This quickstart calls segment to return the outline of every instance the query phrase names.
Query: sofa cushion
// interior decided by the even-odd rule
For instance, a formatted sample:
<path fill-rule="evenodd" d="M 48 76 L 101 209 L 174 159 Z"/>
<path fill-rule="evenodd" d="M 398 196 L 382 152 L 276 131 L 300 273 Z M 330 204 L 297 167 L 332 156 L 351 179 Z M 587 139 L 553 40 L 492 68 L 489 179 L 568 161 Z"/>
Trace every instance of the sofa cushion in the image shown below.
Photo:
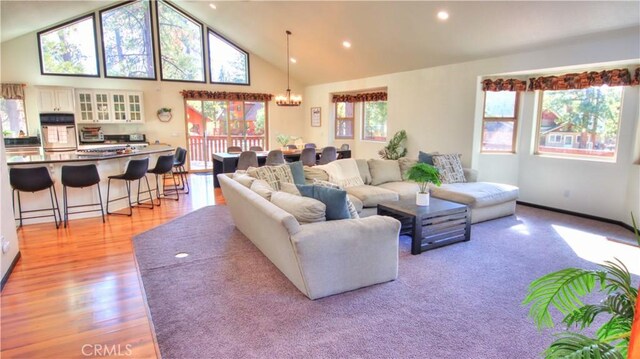
<path fill-rule="evenodd" d="M 397 201 L 399 197 L 398 193 L 384 188 L 368 185 L 358 186 L 350 187 L 346 189 L 347 193 L 348 193 L 358 198 L 362 201 L 364 207 L 375 207 L 378 203 L 388 201 Z"/>
<path fill-rule="evenodd" d="M 416 159 L 414 159 L 406 157 L 401 157 L 403 158 L 398 159 L 398 164 L 399 164 L 402 178 L 403 182 L 408 180 L 407 174 L 410 168 L 414 166 L 419 161 Z"/>
<path fill-rule="evenodd" d="M 271 196 L 271 202 L 280 208 L 291 214 L 301 223 L 308 223 L 325 221 L 326 219 L 325 215 L 326 209 L 325 204 L 315 199 L 283 192 L 273 192 Z"/>
<path fill-rule="evenodd" d="M 301 195 L 296 185 L 297 184 L 289 183 L 281 183 L 281 191 L 284 192 L 295 195 L 300 196 L 302 196 Z"/>
<path fill-rule="evenodd" d="M 248 188 L 250 188 L 255 178 L 250 176 L 244 172 L 237 172 L 232 175 L 232 178 L 241 184 Z"/>
<path fill-rule="evenodd" d="M 301 161 L 294 161 L 296 162 L 287 163 L 290 169 L 292 174 L 293 182 L 296 184 L 305 184 L 305 177 L 304 172 L 303 165 Z"/>
<path fill-rule="evenodd" d="M 440 153 L 436 152 L 433 152 L 429 153 L 421 151 L 419 151 L 418 160 L 418 162 L 430 164 L 428 165 L 434 165 L 433 158 L 434 155 L 438 155 Z"/>
<path fill-rule="evenodd" d="M 370 159 L 368 162 L 371 175 L 372 176 L 371 185 L 375 186 L 379 185 L 383 183 L 395 181 L 402 181 L 402 178 L 399 165 L 397 160 Z"/>
<path fill-rule="evenodd" d="M 398 193 L 400 200 L 408 200 L 416 198 L 416 194 L 419 190 L 419 185 L 414 182 L 402 181 L 399 182 L 388 182 L 383 184 L 378 187 L 382 188 L 387 189 L 392 191 Z"/>
<path fill-rule="evenodd" d="M 306 183 L 310 183 L 314 180 L 312 179 L 317 179 L 321 180 L 328 181 L 329 177 L 326 171 L 325 171 L 319 166 L 315 166 L 311 167 L 307 166 L 304 166 L 303 169 Z"/>
<path fill-rule="evenodd" d="M 302 196 L 308 197 L 316 199 L 325 204 L 326 208 L 326 219 L 328 220 L 351 219 L 347 204 L 347 195 L 346 191 L 337 189 L 315 185 L 297 185 L 298 188 Z"/>
<path fill-rule="evenodd" d="M 466 182 L 463 169 L 461 162 L 460 155 L 458 154 L 447 154 L 443 155 L 437 155 L 433 156 L 434 167 L 437 167 L 440 172 L 440 178 L 443 183 L 462 183 Z"/>
<path fill-rule="evenodd" d="M 519 187 L 504 184 L 485 182 L 471 182 L 465 183 L 444 184 L 439 187 L 431 186 L 431 192 L 434 197 L 466 204 L 473 208 L 484 207 L 516 200 L 519 194 Z"/>
<path fill-rule="evenodd" d="M 358 167 L 358 170 L 362 179 L 364 183 L 364 184 L 368 185 L 371 184 L 371 175 L 368 164 L 367 159 L 356 159 L 356 163 Z"/>
<path fill-rule="evenodd" d="M 355 209 L 358 214 L 358 218 L 359 217 L 359 213 L 363 210 L 363 202 L 358 198 L 350 194 L 347 194 L 347 197 L 350 202 L 351 202 Z"/>
<path fill-rule="evenodd" d="M 257 179 L 252 182 L 250 189 L 262 197 L 270 201 L 272 193 L 274 192 L 273 188 L 265 181 L 263 180 Z"/>
<path fill-rule="evenodd" d="M 282 165 L 274 166 L 250 167 L 247 170 L 247 174 L 251 176 L 265 181 L 275 190 L 280 190 L 280 183 L 283 182 L 294 183 L 293 176 L 291 170 L 287 164 Z"/>

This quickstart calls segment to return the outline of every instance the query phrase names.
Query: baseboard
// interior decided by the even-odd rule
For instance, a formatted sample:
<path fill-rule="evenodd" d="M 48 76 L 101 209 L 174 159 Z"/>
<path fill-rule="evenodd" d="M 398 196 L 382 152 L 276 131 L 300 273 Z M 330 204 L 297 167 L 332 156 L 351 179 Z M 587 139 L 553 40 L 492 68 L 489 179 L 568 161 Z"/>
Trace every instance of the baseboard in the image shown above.
<path fill-rule="evenodd" d="M 7 271 L 3 277 L 1 281 L 0 287 L 0 291 L 3 290 L 5 285 L 9 278 L 9 277 L 21 256 L 21 252 L 19 250 L 17 254 L 14 258 L 12 262 Z"/>
<path fill-rule="evenodd" d="M 587 214 L 565 210 L 526 202 L 518 201 L 515 203 L 522 205 L 551 211 L 566 214 L 584 218 L 595 220 L 620 226 L 634 233 L 634 228 L 630 225 L 623 222 L 602 217 Z"/>

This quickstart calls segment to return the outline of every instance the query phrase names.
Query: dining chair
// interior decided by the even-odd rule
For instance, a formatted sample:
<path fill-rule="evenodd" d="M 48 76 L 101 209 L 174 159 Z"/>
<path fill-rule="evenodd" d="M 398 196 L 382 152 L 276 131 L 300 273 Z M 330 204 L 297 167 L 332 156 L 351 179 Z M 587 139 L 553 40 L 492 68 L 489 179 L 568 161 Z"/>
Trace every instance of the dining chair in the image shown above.
<path fill-rule="evenodd" d="M 314 148 L 314 149 L 316 148 L 316 144 L 314 143 L 308 143 L 304 145 L 304 148 Z"/>
<path fill-rule="evenodd" d="M 350 145 L 348 144 L 342 144 L 340 148 L 340 150 L 348 150 L 350 149 Z"/>
<path fill-rule="evenodd" d="M 252 151 L 263 151 L 263 147 L 261 146 L 251 146 L 249 150 Z"/>
<path fill-rule="evenodd" d="M 238 146 L 228 146 L 227 149 L 227 153 L 238 153 L 242 152 L 242 148 Z"/>
<path fill-rule="evenodd" d="M 331 146 L 326 146 L 328 147 L 324 147 L 321 153 L 320 158 L 318 162 L 319 165 L 327 164 L 337 159 L 337 151 L 335 147 Z"/>
<path fill-rule="evenodd" d="M 316 152 L 315 148 L 304 148 L 301 153 L 300 158 L 301 163 L 302 162 L 303 166 L 312 166 L 316 165 Z"/>
<path fill-rule="evenodd" d="M 287 149 L 292 150 L 296 150 L 298 149 L 296 145 L 292 144 L 288 144 L 287 146 L 286 144 Z"/>
<path fill-rule="evenodd" d="M 236 169 L 239 170 L 246 170 L 250 167 L 259 167 L 258 162 L 257 155 L 255 151 L 245 151 L 240 154 L 238 161 Z"/>
<path fill-rule="evenodd" d="M 267 155 L 265 165 L 269 166 L 271 165 L 275 165 L 282 164 L 286 163 L 283 153 L 281 150 L 271 150 Z"/>

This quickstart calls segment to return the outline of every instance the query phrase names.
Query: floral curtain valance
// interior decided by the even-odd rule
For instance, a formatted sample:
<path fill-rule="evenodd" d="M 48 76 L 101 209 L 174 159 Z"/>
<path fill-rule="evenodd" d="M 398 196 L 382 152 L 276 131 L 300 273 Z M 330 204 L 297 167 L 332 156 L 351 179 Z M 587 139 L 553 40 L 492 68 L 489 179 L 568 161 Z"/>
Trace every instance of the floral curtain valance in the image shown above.
<path fill-rule="evenodd" d="M 24 99 L 24 85 L 22 84 L 4 84 L 4 82 L 1 86 L 1 97 L 2 97 L 6 99 Z"/>
<path fill-rule="evenodd" d="M 527 87 L 527 80 L 511 79 L 496 79 L 494 80 L 490 79 L 486 79 L 482 81 L 482 87 L 483 91 L 526 91 Z"/>
<path fill-rule="evenodd" d="M 180 92 L 185 99 L 206 100 L 218 100 L 241 101 L 268 101 L 272 100 L 273 94 L 259 93 L 231 92 L 219 92 L 192 90 L 184 90 Z"/>
<path fill-rule="evenodd" d="M 383 101 L 387 101 L 387 92 L 374 92 L 372 93 L 348 94 L 334 94 L 332 98 L 332 102 L 336 103 L 337 102 L 347 102 L 351 103 L 360 102 Z"/>
<path fill-rule="evenodd" d="M 637 71 L 635 78 L 628 69 L 614 69 L 612 70 L 596 71 L 566 74 L 558 76 L 546 76 L 535 78 L 531 78 L 529 82 L 529 91 L 542 90 L 555 90 L 578 89 L 582 89 L 594 86 L 601 86 L 605 85 L 612 86 L 629 86 L 638 84 Z"/>

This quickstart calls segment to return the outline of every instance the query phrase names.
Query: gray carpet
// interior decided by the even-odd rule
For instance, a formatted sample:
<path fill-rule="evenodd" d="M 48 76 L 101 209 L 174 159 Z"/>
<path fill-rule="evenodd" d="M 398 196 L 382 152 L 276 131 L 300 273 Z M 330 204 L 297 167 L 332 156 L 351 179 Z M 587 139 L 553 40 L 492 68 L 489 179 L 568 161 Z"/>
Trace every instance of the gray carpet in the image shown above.
<path fill-rule="evenodd" d="M 308 300 L 234 227 L 226 206 L 211 206 L 199 210 L 134 237 L 135 254 L 139 265 L 162 358 L 288 358 L 294 357 L 353 358 L 536 358 L 551 340 L 551 332 L 537 332 L 527 313 L 527 308 L 520 305 L 529 283 L 543 274 L 571 266 L 596 269 L 596 264 L 580 259 L 550 225 L 553 223 L 625 239 L 631 238 L 630 233 L 621 227 L 518 205 L 517 215 L 473 225 L 471 242 L 459 243 L 414 256 L 410 254 L 410 239 L 402 236 L 398 280 L 314 301 Z M 191 254 L 180 260 L 173 256 L 180 251 Z"/>

